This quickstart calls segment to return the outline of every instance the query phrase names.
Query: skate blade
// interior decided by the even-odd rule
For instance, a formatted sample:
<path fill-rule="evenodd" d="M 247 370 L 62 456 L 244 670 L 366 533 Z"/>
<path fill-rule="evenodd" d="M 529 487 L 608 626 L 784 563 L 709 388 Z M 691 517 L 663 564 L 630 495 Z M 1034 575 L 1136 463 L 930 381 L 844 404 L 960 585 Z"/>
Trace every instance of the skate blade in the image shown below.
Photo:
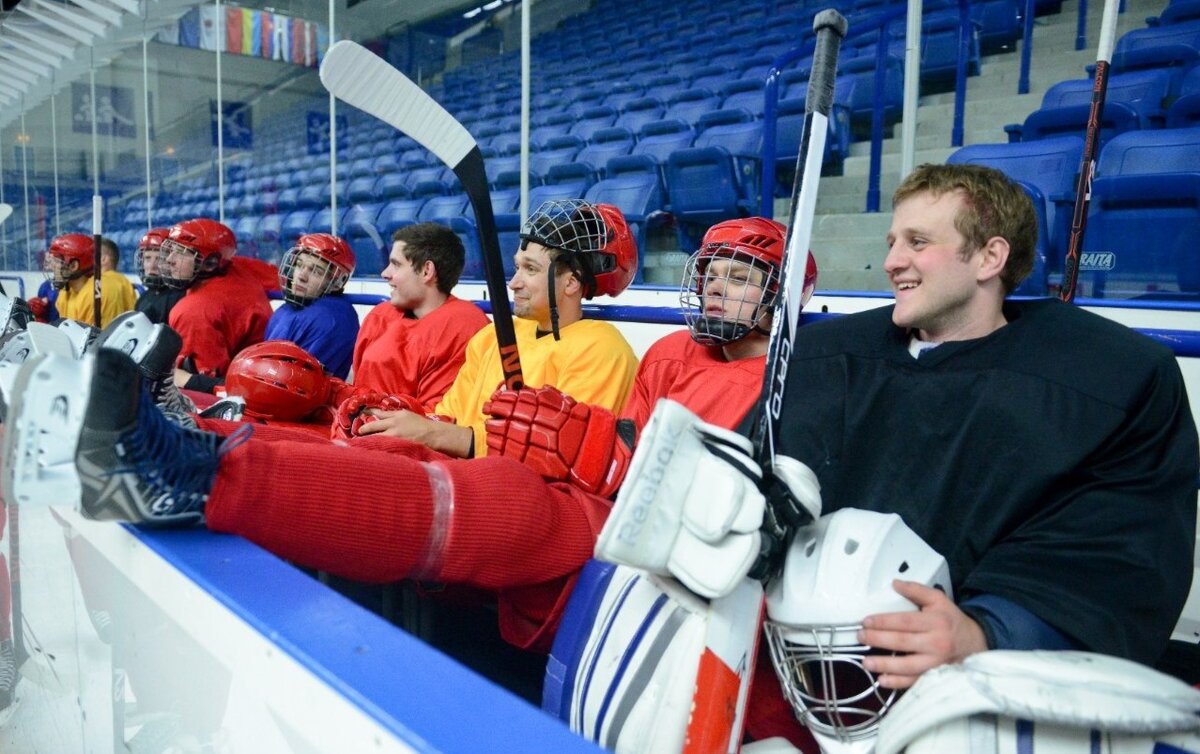
<path fill-rule="evenodd" d="M 3 440 L 4 467 L 0 482 L 6 501 L 20 505 L 79 504 L 80 486 L 74 458 L 88 398 L 93 360 L 77 361 L 71 356 L 40 355 L 23 364 L 15 380 Z"/>

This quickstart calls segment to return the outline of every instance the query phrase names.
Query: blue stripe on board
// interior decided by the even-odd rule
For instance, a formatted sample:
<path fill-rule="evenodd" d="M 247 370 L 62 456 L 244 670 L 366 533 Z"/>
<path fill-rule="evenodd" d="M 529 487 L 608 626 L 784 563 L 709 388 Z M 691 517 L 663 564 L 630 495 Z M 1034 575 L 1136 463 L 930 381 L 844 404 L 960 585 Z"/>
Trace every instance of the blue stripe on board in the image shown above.
<path fill-rule="evenodd" d="M 1016 748 L 1017 754 L 1034 754 L 1034 722 L 1026 720 L 1015 720 Z"/>
<path fill-rule="evenodd" d="M 176 530 L 146 530 L 125 526 L 132 535 L 171 564 L 211 596 L 413 749 L 425 752 L 599 752 L 595 746 L 568 731 L 565 726 L 249 542 L 238 537 L 211 533 L 202 529 Z"/>

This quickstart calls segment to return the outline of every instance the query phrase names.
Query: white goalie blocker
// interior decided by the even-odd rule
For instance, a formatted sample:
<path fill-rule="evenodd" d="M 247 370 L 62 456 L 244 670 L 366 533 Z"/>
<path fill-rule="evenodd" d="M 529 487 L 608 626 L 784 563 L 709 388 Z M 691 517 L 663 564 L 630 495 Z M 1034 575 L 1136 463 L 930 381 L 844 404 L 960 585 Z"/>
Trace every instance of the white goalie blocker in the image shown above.
<path fill-rule="evenodd" d="M 593 560 L 585 566 L 573 593 L 548 662 L 542 708 L 566 722 L 573 731 L 617 754 L 663 754 L 737 751 L 758 641 L 757 622 L 744 620 L 745 615 L 761 615 L 763 603 L 761 586 L 748 579 L 728 596 L 710 601 L 700 598 L 671 578 L 652 575 L 642 570 Z"/>
<path fill-rule="evenodd" d="M 1200 754 L 1200 692 L 1175 679 L 1131 661 L 1087 652 L 1014 651 L 996 650 L 970 656 L 962 664 L 946 665 L 928 672 L 898 702 L 879 728 L 876 754 L 941 754 L 945 752 L 985 754 Z"/>

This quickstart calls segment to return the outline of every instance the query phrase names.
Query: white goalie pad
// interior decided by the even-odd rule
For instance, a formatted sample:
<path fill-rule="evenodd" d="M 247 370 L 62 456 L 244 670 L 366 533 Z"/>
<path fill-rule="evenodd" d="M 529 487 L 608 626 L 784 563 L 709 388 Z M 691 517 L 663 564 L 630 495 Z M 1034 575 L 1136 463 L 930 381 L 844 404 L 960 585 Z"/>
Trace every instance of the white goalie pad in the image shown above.
<path fill-rule="evenodd" d="M 750 580 L 728 597 L 708 603 L 671 579 L 658 577 L 636 569 L 591 560 L 584 569 L 558 633 L 547 669 L 542 709 L 564 720 L 575 732 L 617 754 L 673 754 L 683 752 L 736 752 L 758 639 L 758 624 L 762 609 L 761 585 Z"/>
<path fill-rule="evenodd" d="M 1103 752 L 1114 754 L 1189 753 L 1200 754 L 1200 692 L 1175 679 L 1131 661 L 1087 652 L 1014 651 L 998 650 L 973 655 L 960 664 L 942 666 L 926 673 L 886 716 L 879 729 L 876 754 L 926 754 L 934 752 L 1021 752 L 1057 754 Z"/>

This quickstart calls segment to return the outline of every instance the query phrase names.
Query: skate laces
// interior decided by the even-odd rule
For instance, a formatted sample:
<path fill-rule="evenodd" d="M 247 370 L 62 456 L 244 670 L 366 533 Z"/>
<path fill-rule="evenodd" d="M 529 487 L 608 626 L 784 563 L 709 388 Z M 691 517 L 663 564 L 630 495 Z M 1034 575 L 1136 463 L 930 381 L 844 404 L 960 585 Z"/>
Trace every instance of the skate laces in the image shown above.
<path fill-rule="evenodd" d="M 195 412 L 195 406 L 190 399 L 183 395 L 174 382 L 174 375 L 169 372 L 160 376 L 156 376 L 148 380 L 153 401 L 163 410 L 176 413 L 189 414 Z"/>
<path fill-rule="evenodd" d="M 145 485 L 153 498 L 150 512 L 156 515 L 172 515 L 202 510 L 218 470 L 220 458 L 246 441 L 254 429 L 247 423 L 222 441 L 219 435 L 178 426 L 156 407 L 147 389 L 143 390 L 134 427 L 122 435 L 117 445 L 118 456 L 127 462 L 125 466 L 113 470 L 110 474 L 132 474 Z"/>

